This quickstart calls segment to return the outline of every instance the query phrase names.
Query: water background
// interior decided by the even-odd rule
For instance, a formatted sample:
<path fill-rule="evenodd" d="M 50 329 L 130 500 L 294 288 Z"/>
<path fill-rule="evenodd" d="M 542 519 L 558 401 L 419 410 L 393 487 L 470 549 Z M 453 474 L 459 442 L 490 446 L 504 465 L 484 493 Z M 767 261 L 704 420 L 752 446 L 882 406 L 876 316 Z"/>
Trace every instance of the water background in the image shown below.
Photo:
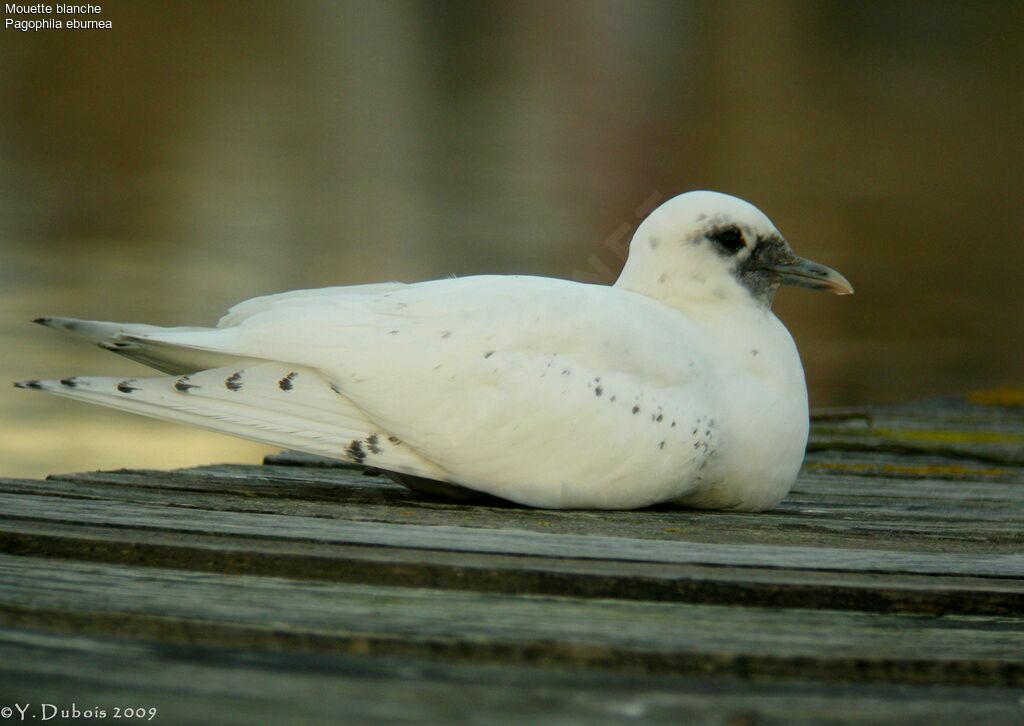
<path fill-rule="evenodd" d="M 578 1 L 548 2 L 169 2 L 115 0 L 101 3 L 111 31 L 0 32 L 0 380 L 86 374 L 139 375 L 137 366 L 28 323 L 42 314 L 169 324 L 210 323 L 236 300 L 291 288 L 481 273 L 522 273 L 611 281 L 621 266 L 623 245 L 642 215 L 660 200 L 689 189 L 712 188 L 742 196 L 766 210 L 799 253 L 842 270 L 858 290 L 852 299 L 784 289 L 775 306 L 802 350 L 813 406 L 882 402 L 1022 383 L 1022 183 L 1024 175 L 1024 4 L 1017 2 Z M 4 386 L 0 391 L 0 476 L 39 476 L 60 471 L 258 460 L 265 447 Z"/>

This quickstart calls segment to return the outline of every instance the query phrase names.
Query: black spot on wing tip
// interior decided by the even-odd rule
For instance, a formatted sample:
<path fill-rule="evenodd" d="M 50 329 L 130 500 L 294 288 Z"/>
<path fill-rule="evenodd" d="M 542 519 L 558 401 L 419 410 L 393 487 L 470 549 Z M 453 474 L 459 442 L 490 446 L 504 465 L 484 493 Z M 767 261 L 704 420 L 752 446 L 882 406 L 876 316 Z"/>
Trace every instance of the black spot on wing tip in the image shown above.
<path fill-rule="evenodd" d="M 242 379 L 243 371 L 239 370 L 225 380 L 225 387 L 229 390 L 236 392 L 243 388 Z"/>
<path fill-rule="evenodd" d="M 139 389 L 131 384 L 135 381 L 131 380 L 125 380 L 117 384 L 116 389 L 120 392 L 124 393 L 129 394 Z"/>
<path fill-rule="evenodd" d="M 66 387 L 74 388 L 78 385 L 78 381 L 76 377 L 68 377 L 60 379 L 60 384 Z"/>
<path fill-rule="evenodd" d="M 46 326 L 50 325 L 53 319 L 49 317 L 39 317 L 32 320 L 33 323 Z"/>
<path fill-rule="evenodd" d="M 173 388 L 180 392 L 187 393 L 192 389 L 199 388 L 198 385 L 189 383 L 189 376 L 184 376 L 175 381 Z"/>
<path fill-rule="evenodd" d="M 379 439 L 378 435 L 374 433 L 369 435 L 365 440 L 366 443 L 370 450 L 374 454 L 380 454 L 384 451 L 379 445 Z"/>
<path fill-rule="evenodd" d="M 16 388 L 25 389 L 42 390 L 44 387 L 41 381 L 37 380 L 30 380 L 26 381 L 15 382 L 13 384 Z"/>
<path fill-rule="evenodd" d="M 299 373 L 293 371 L 278 381 L 279 388 L 284 391 L 291 391 L 293 388 L 293 382 Z"/>
<path fill-rule="evenodd" d="M 354 438 L 350 443 L 346 449 L 346 453 L 354 462 L 361 464 L 366 460 L 366 453 L 360 440 Z"/>

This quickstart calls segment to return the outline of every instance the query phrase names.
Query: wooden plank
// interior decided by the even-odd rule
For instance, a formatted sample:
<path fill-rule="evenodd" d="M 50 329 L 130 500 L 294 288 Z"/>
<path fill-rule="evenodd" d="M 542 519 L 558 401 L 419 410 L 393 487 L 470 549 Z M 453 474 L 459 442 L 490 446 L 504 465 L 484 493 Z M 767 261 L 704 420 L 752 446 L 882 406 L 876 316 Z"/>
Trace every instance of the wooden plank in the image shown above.
<path fill-rule="evenodd" d="M 180 533 L 35 521 L 0 520 L 0 552 L 84 561 L 151 566 L 229 574 L 267 575 L 300 579 L 410 587 L 427 587 L 485 592 L 668 601 L 747 606 L 931 614 L 1017 615 L 1024 612 L 1024 581 L 986 578 L 792 570 L 724 566 L 678 565 L 437 551 L 190 533 L 185 539 Z"/>
<path fill-rule="evenodd" d="M 857 415 L 831 417 L 819 415 L 812 427 L 808 451 L 860 451 L 925 454 L 1020 466 L 1024 463 L 1024 408 L 975 405 L 955 400 L 937 400 L 885 407 L 866 407 Z"/>
<path fill-rule="evenodd" d="M 104 484 L 145 489 L 164 489 L 287 499 L 374 504 L 398 504 L 440 506 L 449 511 L 467 510 L 467 503 L 423 496 L 380 477 L 370 476 L 347 469 L 298 469 L 287 467 L 258 467 L 224 465 L 215 467 L 200 467 L 169 472 L 143 471 L 92 472 L 52 476 L 49 481 Z M 794 500 L 828 503 L 838 495 L 850 500 L 864 502 L 866 513 L 897 507 L 903 516 L 907 499 L 921 502 L 920 510 L 942 517 L 962 517 L 976 511 L 978 517 L 987 517 L 995 510 L 1024 519 L 1024 489 L 999 483 L 929 480 L 876 482 L 858 475 L 821 473 L 802 476 L 781 508 L 763 515 L 768 517 L 798 508 L 791 505 Z M 628 519 L 642 516 L 642 512 L 597 512 L 591 514 Z M 494 501 L 473 503 L 469 506 L 495 507 Z M 501 511 L 525 509 L 511 505 L 496 507 Z M 661 511 L 692 511 L 662 507 Z M 729 516 L 729 513 L 712 513 L 712 516 Z"/>
<path fill-rule="evenodd" d="M 883 501 L 865 501 L 861 509 L 843 503 L 805 499 L 798 490 L 793 501 L 770 513 L 703 512 L 662 507 L 633 512 L 567 511 L 535 510 L 519 507 L 459 503 L 427 498 L 386 482 L 345 471 L 298 470 L 274 466 L 272 471 L 241 467 L 165 473 L 107 472 L 63 476 L 48 483 L 0 482 L 0 491 L 41 491 L 47 486 L 60 495 L 104 498 L 142 503 L 179 501 L 188 506 L 259 512 L 439 525 L 456 521 L 467 526 L 512 528 L 535 531 L 716 542 L 780 544 L 838 547 L 903 547 L 926 551 L 991 552 L 1019 553 L 1024 538 L 1020 517 L 1024 507 L 1010 498 L 1000 507 L 1001 513 L 987 520 L 992 505 L 965 506 L 956 496 L 931 503 L 925 498 L 916 507 L 900 495 Z M 220 500 L 202 495 L 222 492 L 236 498 Z M 90 491 L 85 484 L 101 487 Z"/>
<path fill-rule="evenodd" d="M 255 482 L 251 491 L 245 488 L 249 479 L 232 474 L 230 484 L 219 486 L 220 475 L 210 472 L 183 472 L 149 478 L 143 484 L 136 474 L 106 475 L 102 473 L 38 483 L 19 483 L 18 493 L 47 493 L 84 498 L 107 498 L 144 503 L 185 500 L 177 491 L 189 489 L 188 506 L 309 516 L 344 516 L 356 519 L 382 519 L 429 523 L 450 521 L 451 517 L 471 518 L 475 526 L 502 525 L 519 520 L 525 523 L 557 519 L 587 524 L 589 528 L 611 526 L 608 533 L 658 538 L 660 530 L 648 527 L 650 512 L 659 512 L 661 517 L 686 517 L 688 524 L 743 527 L 750 533 L 768 529 L 790 528 L 832 530 L 857 528 L 874 531 L 898 528 L 903 537 L 916 533 L 933 539 L 937 536 L 1014 543 L 1024 542 L 1024 508 L 1007 507 L 1007 501 L 980 499 L 968 504 L 936 497 L 891 496 L 883 502 L 844 492 L 840 483 L 830 496 L 821 497 L 798 491 L 777 511 L 754 518 L 751 514 L 705 513 L 663 508 L 640 513 L 604 512 L 554 512 L 441 501 L 401 492 L 392 497 L 391 484 L 377 489 L 363 479 L 350 491 L 347 477 L 330 482 L 330 493 L 312 499 L 305 484 Z M 396 519 L 393 509 L 399 502 L 406 513 Z M 229 490 L 227 496 L 219 496 L 222 489 Z"/>
<path fill-rule="evenodd" d="M 303 539 L 334 543 L 470 552 L 674 564 L 693 564 L 914 574 L 959 575 L 1000 578 L 1024 578 L 1024 554 L 979 554 L 910 552 L 816 547 L 718 544 L 570 534 L 554 534 L 508 529 L 488 529 L 460 526 L 399 524 L 333 519 L 322 516 L 301 516 L 229 511 L 214 511 L 177 506 L 120 502 L 114 507 L 86 500 L 61 498 L 57 507 L 52 496 L 0 493 L 0 510 L 7 518 L 57 522 L 76 522 L 183 532 L 235 534 L 282 539 Z"/>
<path fill-rule="evenodd" d="M 869 477 L 874 480 L 927 480 L 938 483 L 946 481 L 968 481 L 973 485 L 982 482 L 1024 483 L 1024 468 L 1017 466 L 996 465 L 959 458 L 907 453 L 896 455 L 891 453 L 867 451 L 845 451 L 826 450 L 815 452 L 809 452 L 805 458 L 803 476 L 819 474 L 837 474 L 854 477 Z"/>
<path fill-rule="evenodd" d="M 1024 621 L 1018 618 L 937 618 L 803 610 L 796 618 L 787 610 L 666 603 L 500 595 L 327 583 L 310 583 L 271 577 L 230 576 L 159 569 L 74 563 L 37 558 L 0 555 L 0 626 L 100 635 L 117 633 L 176 642 L 202 642 L 211 646 L 300 650 L 435 658 L 440 660 L 592 668 L 617 671 L 687 674 L 731 674 L 765 679 L 808 678 L 826 681 L 956 684 L 1018 687 L 1024 684 Z"/>
<path fill-rule="evenodd" d="M 941 726 L 975 722 L 994 726 L 1019 723 L 1018 690 L 993 688 L 801 683 L 760 683 L 733 679 L 624 674 L 475 664 L 450 664 L 413 659 L 363 658 L 330 653 L 301 653 L 240 650 L 103 637 L 55 635 L 41 632 L 0 629 L 0 686 L 5 702 L 96 704 L 110 711 L 115 704 L 158 707 L 157 723 L 208 723 L 248 725 L 254 723 L 461 723 L 486 717 L 487 723 L 608 724 L 640 719 L 649 724 L 831 723 L 836 724 L 915 723 Z"/>

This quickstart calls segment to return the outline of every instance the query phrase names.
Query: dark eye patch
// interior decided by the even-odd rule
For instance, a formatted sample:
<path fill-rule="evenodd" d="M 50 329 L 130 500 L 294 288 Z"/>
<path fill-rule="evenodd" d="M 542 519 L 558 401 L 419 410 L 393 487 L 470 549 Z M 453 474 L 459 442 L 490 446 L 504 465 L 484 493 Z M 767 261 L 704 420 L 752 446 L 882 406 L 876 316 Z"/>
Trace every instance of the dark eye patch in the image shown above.
<path fill-rule="evenodd" d="M 738 228 L 734 226 L 729 226 L 717 229 L 708 234 L 707 238 L 724 252 L 729 255 L 735 254 L 746 246 L 745 241 L 742 234 Z"/>

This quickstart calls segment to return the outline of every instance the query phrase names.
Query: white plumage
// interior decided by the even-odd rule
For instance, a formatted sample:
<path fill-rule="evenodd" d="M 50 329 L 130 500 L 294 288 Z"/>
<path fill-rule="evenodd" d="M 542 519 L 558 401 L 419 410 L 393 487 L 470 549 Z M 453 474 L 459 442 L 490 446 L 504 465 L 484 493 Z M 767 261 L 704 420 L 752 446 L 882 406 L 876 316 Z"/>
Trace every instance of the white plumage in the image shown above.
<path fill-rule="evenodd" d="M 777 286 L 786 282 L 839 292 L 853 292 L 839 273 L 796 257 L 768 219 L 747 202 L 713 192 L 690 192 L 662 204 L 637 230 L 622 277 L 611 287 L 526 276 L 481 276 L 410 284 L 390 283 L 299 291 L 257 298 L 235 305 L 214 328 L 169 328 L 46 317 L 37 322 L 72 333 L 170 375 L 132 379 L 84 377 L 16 384 L 66 396 L 483 492 L 527 505 L 556 508 L 635 508 L 669 500 L 693 507 L 759 510 L 772 507 L 786 495 L 802 462 L 808 427 L 806 387 L 795 344 L 769 307 Z"/>

